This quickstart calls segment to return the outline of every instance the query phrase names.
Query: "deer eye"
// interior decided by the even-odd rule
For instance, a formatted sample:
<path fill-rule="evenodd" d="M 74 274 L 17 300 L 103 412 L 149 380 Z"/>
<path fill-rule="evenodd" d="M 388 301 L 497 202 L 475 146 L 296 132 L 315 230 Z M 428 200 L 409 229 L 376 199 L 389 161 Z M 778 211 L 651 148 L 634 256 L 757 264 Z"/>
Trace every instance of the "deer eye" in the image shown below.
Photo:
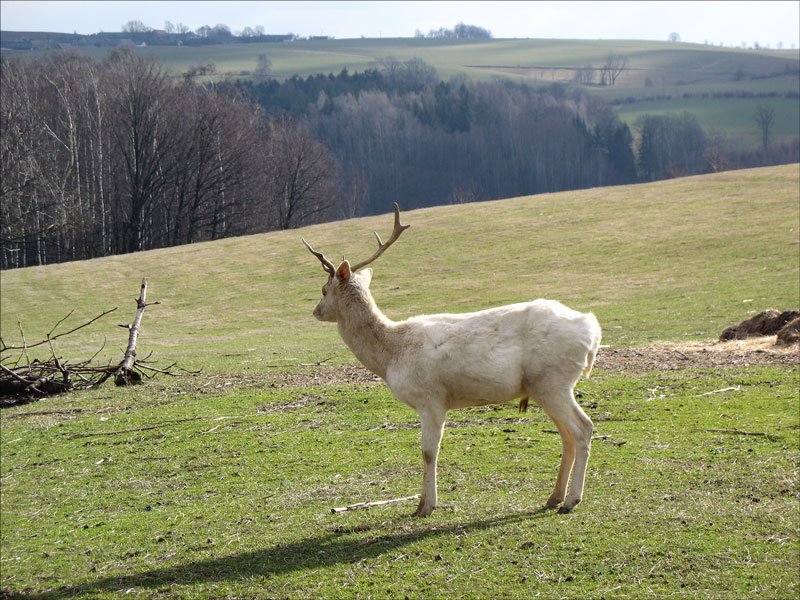
<path fill-rule="evenodd" d="M 327 291 L 326 287 L 323 287 L 322 290 L 322 295 L 325 296 L 327 295 Z"/>

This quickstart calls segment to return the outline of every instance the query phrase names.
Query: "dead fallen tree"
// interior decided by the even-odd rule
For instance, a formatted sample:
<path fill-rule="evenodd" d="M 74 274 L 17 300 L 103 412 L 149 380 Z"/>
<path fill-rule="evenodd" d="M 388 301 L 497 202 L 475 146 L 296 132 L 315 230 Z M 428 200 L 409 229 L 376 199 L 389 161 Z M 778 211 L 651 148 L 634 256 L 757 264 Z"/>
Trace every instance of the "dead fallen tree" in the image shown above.
<path fill-rule="evenodd" d="M 129 331 L 127 348 L 121 361 L 102 365 L 92 364 L 103 349 L 98 350 L 90 359 L 74 362 L 66 361 L 57 355 L 53 342 L 88 326 L 118 309 L 113 308 L 67 331 L 56 334 L 56 330 L 72 315 L 73 310 L 55 324 L 43 340 L 31 344 L 27 343 L 24 332 L 20 323 L 21 345 L 9 346 L 0 337 L 0 407 L 16 405 L 54 394 L 58 394 L 79 389 L 88 389 L 99 386 L 112 377 L 117 385 L 134 385 L 159 373 L 171 375 L 174 364 L 162 369 L 148 364 L 149 355 L 139 361 L 136 357 L 136 346 L 141 322 L 145 308 L 161 302 L 146 302 L 147 281 L 143 278 L 137 303 L 137 310 L 133 323 L 120 325 Z M 46 360 L 30 359 L 30 350 L 45 345 L 49 348 L 50 357 Z"/>

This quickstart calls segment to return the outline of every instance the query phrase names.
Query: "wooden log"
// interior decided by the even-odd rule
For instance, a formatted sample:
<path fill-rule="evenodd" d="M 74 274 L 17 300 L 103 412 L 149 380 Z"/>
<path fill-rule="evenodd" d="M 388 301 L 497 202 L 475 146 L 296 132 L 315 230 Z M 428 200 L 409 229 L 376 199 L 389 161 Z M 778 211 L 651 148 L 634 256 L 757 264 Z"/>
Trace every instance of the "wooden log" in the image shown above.
<path fill-rule="evenodd" d="M 119 386 L 123 386 L 139 384 L 142 380 L 141 375 L 134 370 L 136 353 L 135 349 L 141 322 L 143 316 L 144 310 L 148 305 L 146 301 L 147 283 L 147 279 L 143 277 L 140 289 L 140 294 L 137 300 L 137 312 L 132 324 L 121 326 L 129 328 L 129 339 L 127 348 L 122 362 L 116 371 L 115 376 L 115 384 Z"/>

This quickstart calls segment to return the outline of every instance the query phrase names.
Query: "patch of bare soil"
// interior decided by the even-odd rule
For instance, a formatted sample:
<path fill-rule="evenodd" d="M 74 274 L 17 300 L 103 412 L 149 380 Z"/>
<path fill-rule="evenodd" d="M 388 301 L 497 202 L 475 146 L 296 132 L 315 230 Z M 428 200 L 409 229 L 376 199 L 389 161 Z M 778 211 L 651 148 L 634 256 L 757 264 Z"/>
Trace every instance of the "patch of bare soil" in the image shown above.
<path fill-rule="evenodd" d="M 595 369 L 629 373 L 652 371 L 670 371 L 686 369 L 752 366 L 800 365 L 800 345 L 784 346 L 776 345 L 776 335 L 741 340 L 674 343 L 660 343 L 642 347 L 618 348 L 608 347 L 600 349 L 595 364 Z M 258 375 L 241 375 L 213 376 L 205 380 L 201 391 L 214 392 L 229 386 L 246 387 L 271 387 L 276 388 L 322 386 L 347 384 L 370 385 L 382 384 L 382 380 L 360 365 L 337 366 L 315 365 L 285 370 L 273 371 Z"/>
<path fill-rule="evenodd" d="M 358 384 L 365 385 L 382 383 L 381 379 L 360 365 L 331 366 L 323 365 L 309 366 L 277 371 L 269 371 L 263 374 L 235 374 L 206 376 L 205 380 L 198 391 L 211 393 L 231 386 L 240 387 L 270 387 L 275 388 L 323 386 L 349 384 Z"/>
<path fill-rule="evenodd" d="M 598 354 L 595 364 L 595 368 L 616 371 L 632 372 L 637 371 L 668 371 L 693 368 L 713 368 L 731 366 L 755 366 L 800 365 L 800 346 L 776 345 L 776 335 L 739 340 L 686 342 L 682 343 L 662 343 L 636 348 L 602 348 Z"/>
<path fill-rule="evenodd" d="M 709 341 L 678 343 L 662 343 L 633 348 L 602 347 L 595 362 L 596 371 L 635 373 L 655 371 L 751 366 L 800 366 L 800 345 L 784 346 L 776 345 L 776 335 L 723 342 Z M 288 369 L 266 371 L 262 374 L 193 375 L 189 381 L 184 379 L 168 390 L 167 395 L 202 394 L 220 394 L 229 389 L 296 388 L 337 385 L 382 385 L 382 380 L 360 365 L 333 366 L 323 365 L 308 365 Z M 46 410 L 7 416 L 3 418 L 41 417 L 58 420 L 74 418 L 84 409 L 68 409 L 57 411 Z M 308 403 L 309 398 L 303 398 L 277 407 L 277 409 L 295 408 Z M 131 407 L 121 407 L 103 410 L 126 410 Z"/>

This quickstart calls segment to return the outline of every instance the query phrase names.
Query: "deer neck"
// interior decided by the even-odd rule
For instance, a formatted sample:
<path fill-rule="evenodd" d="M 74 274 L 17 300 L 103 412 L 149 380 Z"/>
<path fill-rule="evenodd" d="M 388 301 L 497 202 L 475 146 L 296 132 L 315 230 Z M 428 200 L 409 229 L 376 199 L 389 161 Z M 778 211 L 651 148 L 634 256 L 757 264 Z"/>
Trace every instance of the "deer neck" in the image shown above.
<path fill-rule="evenodd" d="M 341 315 L 337 322 L 338 330 L 342 339 L 362 364 L 375 374 L 385 379 L 388 365 L 397 348 L 397 339 L 396 324 L 383 314 L 377 306 L 371 295 L 367 292 L 351 299 L 347 310 Z"/>

